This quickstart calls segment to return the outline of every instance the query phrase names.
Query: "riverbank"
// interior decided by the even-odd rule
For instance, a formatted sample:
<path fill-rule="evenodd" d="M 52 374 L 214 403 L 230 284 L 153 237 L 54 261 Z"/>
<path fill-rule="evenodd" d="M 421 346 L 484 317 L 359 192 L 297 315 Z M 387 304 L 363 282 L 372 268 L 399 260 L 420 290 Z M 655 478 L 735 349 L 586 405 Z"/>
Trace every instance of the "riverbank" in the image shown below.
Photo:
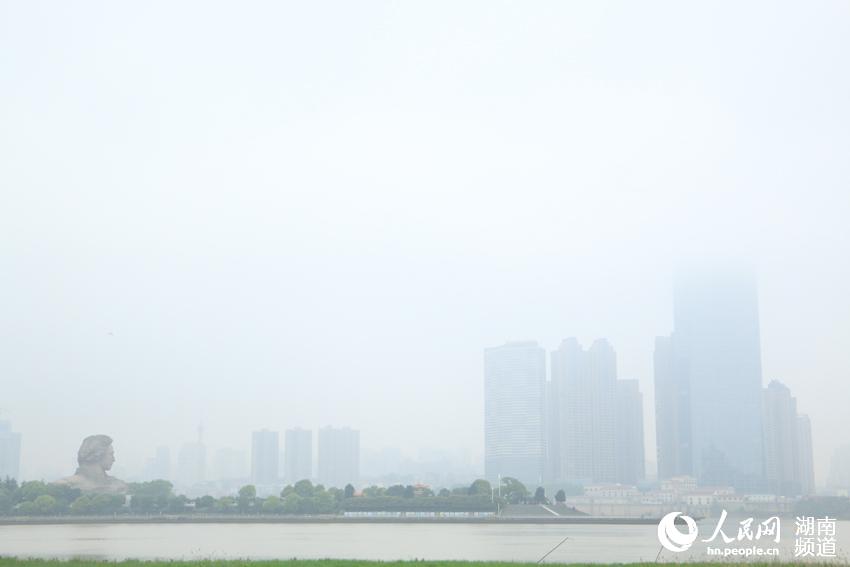
<path fill-rule="evenodd" d="M 474 517 L 418 517 L 414 516 L 400 517 L 383 516 L 375 517 L 353 517 L 336 515 L 320 516 L 289 516 L 273 515 L 251 516 L 225 515 L 162 515 L 148 516 L 114 515 L 112 516 L 66 516 L 44 517 L 10 517 L 0 518 L 0 525 L 50 525 L 73 524 L 546 524 L 569 525 L 642 525 L 658 524 L 659 518 L 606 517 L 602 516 L 540 516 Z"/>

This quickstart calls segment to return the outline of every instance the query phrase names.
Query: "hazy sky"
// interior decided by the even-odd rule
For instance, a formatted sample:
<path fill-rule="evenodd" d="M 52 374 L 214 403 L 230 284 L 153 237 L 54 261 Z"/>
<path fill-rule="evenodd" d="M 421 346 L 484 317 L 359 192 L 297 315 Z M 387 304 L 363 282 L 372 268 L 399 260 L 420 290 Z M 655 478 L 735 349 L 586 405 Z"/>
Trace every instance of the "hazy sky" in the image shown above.
<path fill-rule="evenodd" d="M 672 329 L 672 268 L 680 259 L 749 258 L 759 267 L 764 379 L 785 381 L 812 419 L 818 482 L 823 481 L 833 447 L 850 441 L 850 158 L 850 6 L 849 2 L 41 2 L 0 2 L 0 410 L 23 435 L 24 477 L 69 475 L 81 437 L 97 432 L 114 436 L 119 465 L 138 468 L 158 444 L 179 447 L 203 421 L 209 446 L 248 448 L 252 429 L 344 425 L 360 428 L 363 447 L 398 446 L 411 455 L 430 447 L 483 453 L 482 349 L 512 339 L 535 339 L 550 350 L 564 337 L 609 338 L 618 353 L 620 376 L 642 381 L 651 442 L 653 338 Z"/>

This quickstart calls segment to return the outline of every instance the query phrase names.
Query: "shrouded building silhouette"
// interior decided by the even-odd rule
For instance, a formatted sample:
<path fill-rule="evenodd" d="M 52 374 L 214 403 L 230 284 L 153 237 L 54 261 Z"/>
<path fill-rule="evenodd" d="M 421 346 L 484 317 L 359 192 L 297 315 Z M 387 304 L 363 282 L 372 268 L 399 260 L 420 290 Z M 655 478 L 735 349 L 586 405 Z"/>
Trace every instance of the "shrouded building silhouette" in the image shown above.
<path fill-rule="evenodd" d="M 509 342 L 501 346 L 484 349 L 485 428 L 485 476 L 492 482 L 498 481 L 499 476 L 516 478 L 527 484 L 535 486 L 542 482 L 544 459 L 544 403 L 546 376 L 546 358 L 545 351 L 535 342 Z"/>
<path fill-rule="evenodd" d="M 616 482 L 618 478 L 617 471 L 616 437 L 617 424 L 615 415 L 617 379 L 616 355 L 610 343 L 604 339 L 598 339 L 585 351 L 575 338 L 563 340 L 557 351 L 552 352 L 552 374 L 553 390 L 557 397 L 557 408 L 560 473 L 562 479 L 575 482 L 588 483 Z"/>
<path fill-rule="evenodd" d="M 616 428 L 617 483 L 629 485 L 636 485 L 645 479 L 645 459 L 643 413 L 643 397 L 637 380 L 618 380 L 616 384 Z"/>
<path fill-rule="evenodd" d="M 258 485 L 267 485 L 277 483 L 279 474 L 279 436 L 278 432 L 264 429 L 260 431 L 253 431 L 252 436 L 251 469 L 251 476 L 252 482 Z"/>
<path fill-rule="evenodd" d="M 186 443 L 182 445 L 178 454 L 177 471 L 177 480 L 179 484 L 186 487 L 190 487 L 206 479 L 206 447 L 200 441 Z"/>
<path fill-rule="evenodd" d="M 689 386 L 682 356 L 676 356 L 677 351 L 674 347 L 675 335 L 669 337 L 657 337 L 655 342 L 654 359 L 654 381 L 656 428 L 656 442 L 658 474 L 660 479 L 666 479 L 693 474 L 692 460 Z"/>
<path fill-rule="evenodd" d="M 171 478 L 171 453 L 169 447 L 165 446 L 160 446 L 156 448 L 155 455 L 146 461 L 145 470 L 145 478 L 149 480 L 155 480 L 160 479 L 167 480 Z"/>
<path fill-rule="evenodd" d="M 206 448 L 203 442 L 203 427 L 198 427 L 198 438 L 196 442 L 188 442 L 182 445 L 178 454 L 177 467 L 177 482 L 185 487 L 190 487 L 206 480 L 206 463 L 207 459 Z"/>
<path fill-rule="evenodd" d="M 674 332 L 671 338 L 657 340 L 655 358 L 659 474 L 663 479 L 675 474 L 693 474 L 702 485 L 731 485 L 742 491 L 760 491 L 764 486 L 762 399 L 759 320 L 755 278 L 744 272 L 709 272 L 679 274 L 674 285 Z"/>
<path fill-rule="evenodd" d="M 10 422 L 5 420 L 0 420 L 0 479 L 10 478 L 20 480 L 20 469 L 21 434 L 12 431 L 12 427 Z"/>
<path fill-rule="evenodd" d="M 618 380 L 616 354 L 611 344 L 606 339 L 598 339 L 585 351 L 574 337 L 562 341 L 558 349 L 551 353 L 551 379 L 547 386 L 546 414 L 547 424 L 547 476 L 552 479 L 576 483 L 618 483 L 634 485 L 644 479 L 645 464 L 642 397 L 637 380 Z"/>
<path fill-rule="evenodd" d="M 789 496 L 812 493 L 814 482 L 811 436 L 811 427 L 807 416 L 798 415 L 796 399 L 792 396 L 790 390 L 780 382 L 773 380 L 764 390 L 764 446 L 765 474 L 768 490 L 775 494 Z"/>
<path fill-rule="evenodd" d="M 850 444 L 841 446 L 835 450 L 832 456 L 830 466 L 830 472 L 828 480 L 828 486 L 832 489 L 842 491 L 850 491 Z"/>
<path fill-rule="evenodd" d="M 813 495 L 815 491 L 814 464 L 811 422 L 808 415 L 797 415 L 797 431 L 799 447 L 800 463 L 800 482 L 801 494 L 806 495 Z"/>
<path fill-rule="evenodd" d="M 318 481 L 328 487 L 342 488 L 347 484 L 356 485 L 359 479 L 360 453 L 360 444 L 359 431 L 348 428 L 338 428 L 326 427 L 320 429 L 318 435 Z"/>
<path fill-rule="evenodd" d="M 243 482 L 249 477 L 248 466 L 248 457 L 245 450 L 228 447 L 224 447 L 217 450 L 213 457 L 213 465 L 215 478 L 228 484 L 235 484 L 241 481 Z"/>
<path fill-rule="evenodd" d="M 312 478 L 313 440 L 312 431 L 304 429 L 296 428 L 285 431 L 284 466 L 284 478 L 287 483 L 294 483 L 299 480 Z"/>

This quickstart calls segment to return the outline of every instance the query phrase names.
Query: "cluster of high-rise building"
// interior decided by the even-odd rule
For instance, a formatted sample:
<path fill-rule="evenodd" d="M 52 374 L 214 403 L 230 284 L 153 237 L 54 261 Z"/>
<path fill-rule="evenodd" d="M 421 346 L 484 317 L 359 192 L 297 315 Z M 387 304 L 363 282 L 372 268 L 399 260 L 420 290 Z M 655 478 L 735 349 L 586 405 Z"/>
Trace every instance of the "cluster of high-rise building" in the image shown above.
<path fill-rule="evenodd" d="M 813 493 L 814 487 L 811 429 L 808 417 L 797 414 L 796 401 L 785 386 L 775 381 L 763 389 L 762 377 L 758 305 L 755 279 L 751 274 L 736 272 L 680 274 L 674 286 L 674 329 L 670 336 L 657 338 L 654 358 L 658 475 L 662 479 L 686 475 L 695 477 L 701 485 L 730 486 L 741 492 L 769 492 L 789 496 Z"/>
<path fill-rule="evenodd" d="M 656 435 L 658 478 L 694 477 L 701 486 L 730 486 L 741 492 L 768 492 L 791 496 L 814 491 L 811 427 L 808 417 L 797 413 L 796 401 L 785 386 L 775 381 L 763 389 L 757 297 L 755 279 L 747 274 L 724 272 L 679 275 L 674 287 L 674 330 L 669 336 L 656 338 L 654 360 Z M 644 461 L 642 396 L 636 380 L 618 380 L 615 351 L 606 339 L 597 340 L 586 350 L 574 339 L 567 339 L 552 353 L 548 381 L 545 351 L 534 342 L 516 342 L 485 350 L 485 467 L 487 477 L 512 476 L 533 483 L 562 481 L 586 484 L 617 483 L 635 485 L 644 478 Z"/>
<path fill-rule="evenodd" d="M 272 485 L 281 482 L 290 483 L 313 478 L 313 436 L 310 430 L 297 428 L 286 431 L 284 440 L 283 467 L 280 466 L 279 432 L 269 430 L 255 431 L 252 436 L 251 469 L 251 480 L 256 485 Z M 347 484 L 357 483 L 359 479 L 360 455 L 360 432 L 346 427 L 341 428 L 325 427 L 318 430 L 317 473 L 315 477 L 316 481 L 329 487 L 343 487 Z"/>
<path fill-rule="evenodd" d="M 349 428 L 324 427 L 318 430 L 317 451 L 314 451 L 314 436 L 311 430 L 299 428 L 286 430 L 282 440 L 279 432 L 265 429 L 252 432 L 250 458 L 243 449 L 223 448 L 216 451 L 212 459 L 213 470 L 211 475 L 207 473 L 207 450 L 200 432 L 196 441 L 184 443 L 178 452 L 176 470 L 172 471 L 169 447 L 159 447 L 153 457 L 148 460 L 143 477 L 149 479 L 172 479 L 183 491 L 214 490 L 209 477 L 216 478 L 220 489 L 229 490 L 249 482 L 257 486 L 260 491 L 274 491 L 283 485 L 306 479 L 341 488 L 350 483 L 357 483 L 360 477 L 360 432 Z M 314 453 L 318 458 L 314 468 Z"/>
<path fill-rule="evenodd" d="M 534 485 L 558 481 L 581 483 L 597 483 L 614 482 L 635 484 L 644 478 L 644 456 L 642 396 L 635 380 L 618 380 L 614 348 L 604 339 L 597 340 L 586 350 L 574 339 L 567 339 L 551 354 L 551 372 L 547 381 L 546 351 L 535 342 L 512 342 L 485 350 L 485 476 L 494 482 L 500 476 L 509 476 Z"/>
<path fill-rule="evenodd" d="M 0 481 L 7 478 L 20 479 L 20 470 L 21 434 L 13 431 L 11 423 L 6 420 L 0 420 Z"/>

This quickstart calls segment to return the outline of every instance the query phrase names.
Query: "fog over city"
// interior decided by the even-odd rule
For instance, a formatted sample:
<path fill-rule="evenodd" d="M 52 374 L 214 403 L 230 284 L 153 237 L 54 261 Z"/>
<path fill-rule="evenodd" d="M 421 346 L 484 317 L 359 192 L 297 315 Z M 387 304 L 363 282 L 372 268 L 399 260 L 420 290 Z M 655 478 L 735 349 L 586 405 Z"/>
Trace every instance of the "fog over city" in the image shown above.
<path fill-rule="evenodd" d="M 648 473 L 655 464 L 653 353 L 655 338 L 673 332 L 673 281 L 678 268 L 718 271 L 745 264 L 757 273 L 763 386 L 775 379 L 786 384 L 811 420 L 816 484 L 825 483 L 834 451 L 850 442 L 850 104 L 850 4 L 843 2 L 582 3 L 542 2 L 197 2 L 0 2 L 0 417 L 21 433 L 21 478 L 52 480 L 73 473 L 81 438 L 101 432 L 114 438 L 116 476 L 136 479 L 159 445 L 177 449 L 202 432 L 209 456 L 226 447 L 250 454 L 253 431 L 332 426 L 358 429 L 363 451 L 396 448 L 413 461 L 449 460 L 473 478 L 484 471 L 484 349 L 513 340 L 534 340 L 549 352 L 571 336 L 587 347 L 605 337 L 616 352 L 618 377 L 639 380 L 643 395 Z"/>

